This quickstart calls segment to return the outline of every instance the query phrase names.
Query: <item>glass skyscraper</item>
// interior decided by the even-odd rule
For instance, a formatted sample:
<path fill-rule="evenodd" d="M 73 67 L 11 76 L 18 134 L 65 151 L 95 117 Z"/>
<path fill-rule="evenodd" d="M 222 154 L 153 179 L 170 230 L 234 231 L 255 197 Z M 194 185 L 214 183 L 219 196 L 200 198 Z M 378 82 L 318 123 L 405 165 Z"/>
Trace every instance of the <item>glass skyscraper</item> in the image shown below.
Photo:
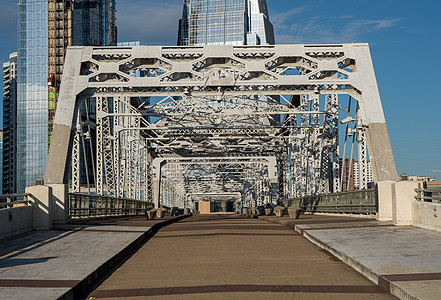
<path fill-rule="evenodd" d="M 116 41 L 115 10 L 115 0 L 63 0 L 59 1 L 49 0 L 20 0 L 18 4 L 17 53 L 17 126 L 16 147 L 17 151 L 16 192 L 23 192 L 26 186 L 35 184 L 35 179 L 44 177 L 50 139 L 51 125 L 55 111 L 64 58 L 65 48 L 69 45 L 115 45 Z"/>
<path fill-rule="evenodd" d="M 115 22 L 115 0 L 76 0 L 73 2 L 72 17 L 72 45 L 77 46 L 95 46 L 99 45 L 104 46 L 115 46 L 117 42 L 117 32 Z"/>
<path fill-rule="evenodd" d="M 21 0 L 18 5 L 17 50 L 18 56 L 17 65 L 17 171 L 17 192 L 23 192 L 26 186 L 35 185 L 35 178 L 42 178 L 44 174 L 48 152 L 48 87 L 47 83 L 48 73 L 48 0 Z"/>
<path fill-rule="evenodd" d="M 178 41 L 178 45 L 182 46 L 215 45 L 266 45 L 275 43 L 273 27 L 269 19 L 268 10 L 266 0 L 184 0 L 183 16 L 179 22 Z"/>

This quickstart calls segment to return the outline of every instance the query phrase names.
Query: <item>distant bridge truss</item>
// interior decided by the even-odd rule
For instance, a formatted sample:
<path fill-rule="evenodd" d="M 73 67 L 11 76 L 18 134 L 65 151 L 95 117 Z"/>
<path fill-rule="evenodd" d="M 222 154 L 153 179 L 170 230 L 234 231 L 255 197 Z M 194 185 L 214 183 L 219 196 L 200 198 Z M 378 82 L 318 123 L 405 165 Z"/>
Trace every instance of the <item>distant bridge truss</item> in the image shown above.
<path fill-rule="evenodd" d="M 346 172 L 354 167 L 341 158 L 359 157 L 360 190 L 367 187 L 367 162 L 370 157 L 375 181 L 396 179 L 396 171 L 368 44 L 342 44 L 338 45 L 302 45 L 171 47 L 149 46 L 127 47 L 69 47 L 67 54 L 45 179 L 47 183 L 71 183 L 72 191 L 79 192 L 87 186 L 89 191 L 116 196 L 148 200 L 160 205 L 187 207 L 199 199 L 235 199 L 236 207 L 260 205 L 280 199 L 341 191 L 344 187 L 341 167 Z"/>
<path fill-rule="evenodd" d="M 157 170 L 161 170 L 160 181 L 161 186 L 159 190 L 163 191 L 159 196 L 161 203 L 167 206 L 175 206 L 182 207 L 189 206 L 194 201 L 207 199 L 230 200 L 230 198 L 236 200 L 240 199 L 236 205 L 238 209 L 242 206 L 247 207 L 263 205 L 270 202 L 270 191 L 271 181 L 276 182 L 277 178 L 276 161 L 276 157 L 193 157 L 191 158 L 168 158 L 155 161 L 154 166 L 158 165 Z"/>

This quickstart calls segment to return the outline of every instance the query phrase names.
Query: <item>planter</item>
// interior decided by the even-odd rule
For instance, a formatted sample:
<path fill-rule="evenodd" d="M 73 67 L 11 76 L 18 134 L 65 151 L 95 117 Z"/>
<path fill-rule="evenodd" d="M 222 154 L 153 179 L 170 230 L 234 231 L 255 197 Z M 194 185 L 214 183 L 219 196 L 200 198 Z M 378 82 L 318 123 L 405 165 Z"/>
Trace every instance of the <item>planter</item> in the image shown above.
<path fill-rule="evenodd" d="M 172 207 L 170 215 L 173 216 L 177 216 L 179 215 L 179 211 L 177 207 Z"/>
<path fill-rule="evenodd" d="M 300 215 L 300 211 L 301 211 L 300 207 L 296 206 L 292 206 L 288 208 L 288 213 L 291 219 L 298 219 Z"/>
<path fill-rule="evenodd" d="M 282 206 L 278 206 L 274 208 L 274 212 L 277 217 L 283 217 L 285 209 L 286 208 Z"/>
<path fill-rule="evenodd" d="M 164 208 L 160 208 L 158 209 L 157 210 L 156 217 L 161 219 L 165 217 L 166 209 Z"/>
<path fill-rule="evenodd" d="M 146 219 L 149 220 L 154 220 L 156 216 L 157 212 L 157 210 L 155 209 L 150 210 L 146 211 Z"/>

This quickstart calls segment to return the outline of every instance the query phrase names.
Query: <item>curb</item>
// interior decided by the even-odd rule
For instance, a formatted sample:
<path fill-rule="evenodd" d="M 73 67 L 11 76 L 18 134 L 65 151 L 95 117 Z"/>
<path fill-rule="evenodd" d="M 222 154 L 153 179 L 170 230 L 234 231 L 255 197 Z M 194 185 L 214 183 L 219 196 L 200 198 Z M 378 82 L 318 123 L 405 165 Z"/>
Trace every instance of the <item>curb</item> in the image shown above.
<path fill-rule="evenodd" d="M 175 218 L 154 224 L 150 229 L 145 232 L 139 237 L 118 253 L 117 253 L 111 258 L 86 277 L 64 294 L 57 298 L 59 300 L 71 300 L 81 298 L 81 295 L 83 295 L 84 291 L 103 275 L 105 274 L 119 263 L 123 261 L 126 257 L 134 253 L 139 248 L 143 245 L 151 238 L 162 228 L 177 222 L 184 219 L 189 217 L 193 215 L 183 215 Z"/>
<path fill-rule="evenodd" d="M 321 248 L 355 270 L 362 275 L 375 284 L 381 289 L 386 292 L 400 299 L 411 300 L 419 300 L 420 298 L 415 296 L 411 294 L 407 291 L 397 285 L 391 280 L 387 279 L 387 275 L 379 275 L 358 261 L 339 251 L 322 242 L 318 239 L 314 237 L 304 230 L 300 228 L 296 225 L 294 230 L 307 239 L 312 243 Z"/>
<path fill-rule="evenodd" d="M 296 225 L 294 230 L 307 239 L 312 243 L 321 248 L 341 261 L 351 267 L 359 273 L 384 290 L 386 290 L 379 285 L 379 279 L 378 275 L 367 268 L 356 260 L 355 260 L 341 252 L 331 247 L 317 239 L 308 233 L 301 229 Z"/>

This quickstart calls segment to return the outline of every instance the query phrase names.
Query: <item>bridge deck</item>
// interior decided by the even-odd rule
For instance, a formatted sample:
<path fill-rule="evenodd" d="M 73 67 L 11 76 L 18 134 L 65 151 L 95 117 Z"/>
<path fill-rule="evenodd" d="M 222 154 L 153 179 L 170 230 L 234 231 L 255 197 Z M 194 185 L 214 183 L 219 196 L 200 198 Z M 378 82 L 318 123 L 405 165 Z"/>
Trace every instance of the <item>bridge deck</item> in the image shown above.
<path fill-rule="evenodd" d="M 245 218 L 237 215 L 210 215 L 208 216 L 194 216 L 162 229 L 132 257 L 88 296 L 98 299 L 143 299 L 156 294 L 158 299 L 249 299 L 312 299 L 338 299 L 393 299 L 394 297 L 384 292 L 374 284 L 332 256 L 322 251 L 288 227 Z M 308 222 L 323 223 L 340 220 L 355 221 L 349 218 L 311 217 Z"/>
<path fill-rule="evenodd" d="M 160 227 L 165 224 L 163 220 L 148 221 L 140 217 L 88 221 L 47 232 L 35 232 L 0 241 L 0 299 L 54 299 L 62 295 L 69 295 L 76 287 L 78 291 L 88 284 L 94 281 L 96 290 L 87 292 L 98 299 L 126 298 L 131 299 L 142 299 L 154 294 L 159 298 L 197 298 L 204 299 L 229 298 L 281 299 L 302 298 L 393 299 L 391 295 L 383 292 L 374 284 L 320 248 L 325 248 L 379 284 L 402 298 L 441 299 L 441 233 L 410 227 L 398 227 L 386 222 L 379 222 L 372 219 L 304 215 L 298 220 L 273 217 L 258 217 L 262 220 L 250 219 L 236 215 L 213 215 L 209 216 L 195 216 L 161 229 L 147 244 L 142 243 Z M 128 257 L 129 249 L 136 249 L 137 240 L 142 247 L 112 274 L 118 258 Z M 96 282 L 100 267 L 105 277 Z M 320 246 L 313 245 L 307 239 Z"/>

